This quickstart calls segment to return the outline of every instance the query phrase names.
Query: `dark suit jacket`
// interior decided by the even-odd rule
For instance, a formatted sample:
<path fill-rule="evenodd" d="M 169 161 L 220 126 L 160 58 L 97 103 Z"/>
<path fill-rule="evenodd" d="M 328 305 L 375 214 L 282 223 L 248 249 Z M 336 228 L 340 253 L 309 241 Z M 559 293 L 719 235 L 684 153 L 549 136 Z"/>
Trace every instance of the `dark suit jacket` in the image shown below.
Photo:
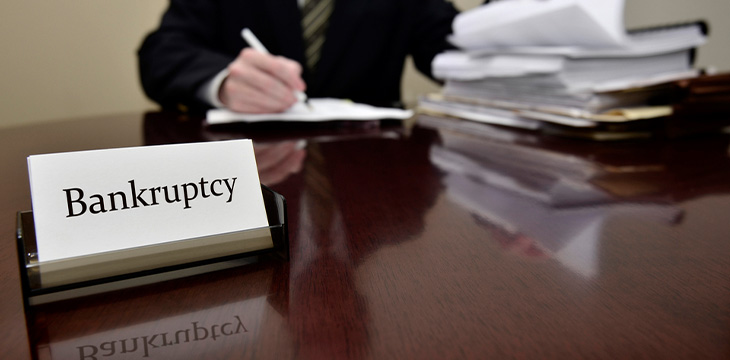
<path fill-rule="evenodd" d="M 303 77 L 308 87 L 307 92 L 310 97 L 336 97 L 383 106 L 397 105 L 400 100 L 401 77 L 406 56 L 413 55 L 417 69 L 431 77 L 431 61 L 436 54 L 450 47 L 445 38 L 451 31 L 451 23 L 457 11 L 450 3 L 443 0 L 336 0 L 316 77 L 304 71 Z M 170 7 L 164 15 L 159 28 L 147 37 L 138 52 L 141 81 L 148 96 L 165 107 L 171 107 L 180 104 L 197 107 L 205 106 L 194 97 L 196 89 L 230 63 L 246 44 L 240 37 L 241 29 L 249 26 L 270 52 L 303 62 L 303 46 L 301 37 L 300 10 L 295 0 L 171 0 Z"/>

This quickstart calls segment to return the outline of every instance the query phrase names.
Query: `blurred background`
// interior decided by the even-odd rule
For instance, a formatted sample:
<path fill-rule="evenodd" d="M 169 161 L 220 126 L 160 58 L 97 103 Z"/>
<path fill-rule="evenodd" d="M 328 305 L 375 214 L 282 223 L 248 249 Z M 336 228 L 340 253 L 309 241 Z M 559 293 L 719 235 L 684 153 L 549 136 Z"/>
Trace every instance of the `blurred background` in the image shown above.
<path fill-rule="evenodd" d="M 167 4 L 167 0 L 121 1 L 67 0 L 63 2 L 6 0 L 0 3 L 0 43 L 4 46 L 0 56 L 0 106 L 0 127 L 8 127 L 35 122 L 42 122 L 75 117 L 89 117 L 98 115 L 152 110 L 158 107 L 144 96 L 139 82 L 136 65 L 136 51 L 143 37 L 156 26 Z M 697 64 L 701 67 L 713 67 L 720 71 L 730 71 L 730 23 L 726 18 L 730 11 L 730 0 L 626 0 L 625 25 L 629 29 L 638 27 L 704 19 L 710 24 L 709 42 L 698 50 Z M 419 75 L 409 62 L 404 79 L 403 99 L 408 104 L 414 104 L 418 95 L 439 90 L 437 85 Z M 468 10 L 482 3 L 478 0 L 452 0 L 459 9 Z"/>

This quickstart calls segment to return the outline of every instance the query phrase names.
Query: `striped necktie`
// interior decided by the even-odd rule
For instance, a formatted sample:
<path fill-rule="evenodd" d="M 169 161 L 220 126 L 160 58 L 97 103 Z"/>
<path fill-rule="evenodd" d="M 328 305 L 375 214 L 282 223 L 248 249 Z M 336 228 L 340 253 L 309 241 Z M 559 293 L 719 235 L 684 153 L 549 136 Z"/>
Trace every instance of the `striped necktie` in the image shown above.
<path fill-rule="evenodd" d="M 322 46 L 324 42 L 330 16 L 334 6 L 334 0 L 305 0 L 302 9 L 302 21 L 303 37 L 305 49 L 305 59 L 306 65 L 312 73 L 315 71 L 320 57 Z"/>

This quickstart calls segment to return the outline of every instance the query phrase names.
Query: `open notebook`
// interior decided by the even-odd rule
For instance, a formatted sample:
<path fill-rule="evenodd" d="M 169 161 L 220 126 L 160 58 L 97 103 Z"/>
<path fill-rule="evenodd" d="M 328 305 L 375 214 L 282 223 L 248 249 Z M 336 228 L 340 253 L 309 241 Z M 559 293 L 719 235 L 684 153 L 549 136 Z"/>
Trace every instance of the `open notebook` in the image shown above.
<path fill-rule="evenodd" d="M 288 121 L 307 122 L 316 122 L 340 120 L 368 120 L 391 119 L 403 120 L 412 117 L 414 113 L 410 110 L 376 107 L 347 100 L 330 98 L 310 98 L 308 104 L 298 103 L 282 113 L 256 114 L 237 113 L 226 109 L 214 109 L 207 112 L 207 123 L 212 125 L 236 122 Z"/>

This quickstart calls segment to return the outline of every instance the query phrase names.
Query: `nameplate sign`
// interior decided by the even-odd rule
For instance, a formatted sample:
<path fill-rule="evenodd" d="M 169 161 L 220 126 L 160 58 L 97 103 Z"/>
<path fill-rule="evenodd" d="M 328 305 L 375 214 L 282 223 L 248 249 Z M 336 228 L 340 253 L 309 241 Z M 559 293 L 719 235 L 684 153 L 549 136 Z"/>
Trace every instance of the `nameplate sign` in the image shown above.
<path fill-rule="evenodd" d="M 45 262 L 174 242 L 267 227 L 268 223 L 251 140 L 232 140 L 215 142 L 138 147 L 38 155 L 28 157 L 32 202 L 39 261 Z"/>

